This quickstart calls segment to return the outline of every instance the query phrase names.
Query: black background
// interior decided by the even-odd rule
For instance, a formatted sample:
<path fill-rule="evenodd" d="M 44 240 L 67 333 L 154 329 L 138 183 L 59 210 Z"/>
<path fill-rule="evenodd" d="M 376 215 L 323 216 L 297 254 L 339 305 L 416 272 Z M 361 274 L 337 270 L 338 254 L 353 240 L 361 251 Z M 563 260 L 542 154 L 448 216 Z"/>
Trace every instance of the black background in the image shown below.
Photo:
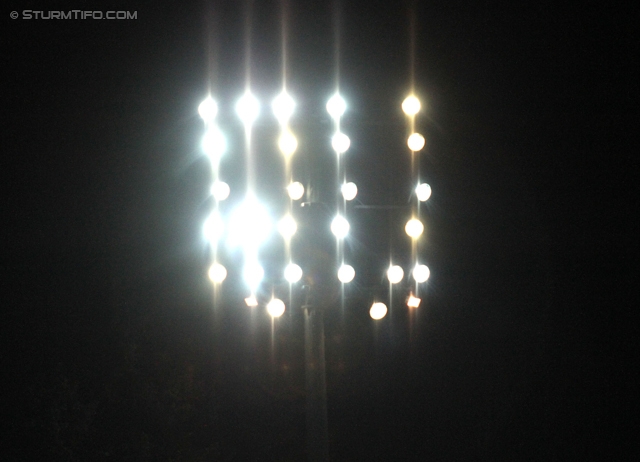
<path fill-rule="evenodd" d="M 327 366 L 330 448 L 334 460 L 515 459 L 632 459 L 636 451 L 638 398 L 632 385 L 634 324 L 630 313 L 635 286 L 638 90 L 637 33 L 631 8 L 584 2 L 572 4 L 416 2 L 343 2 L 341 9 L 340 87 L 350 101 L 344 127 L 353 140 L 348 162 L 365 203 L 405 203 L 408 177 L 402 146 L 405 128 L 399 105 L 409 88 L 409 19 L 413 10 L 416 24 L 415 83 L 428 108 L 418 123 L 429 141 L 420 168 L 435 191 L 428 205 L 427 240 L 423 253 L 432 271 L 424 304 L 411 320 L 401 308 L 375 326 L 367 316 L 367 300 L 357 299 L 341 314 L 327 315 Z M 276 327 L 272 354 L 269 319 L 243 307 L 241 291 L 231 283 L 215 310 L 200 227 L 205 213 L 209 174 L 198 144 L 203 130 L 195 109 L 212 83 L 227 127 L 233 126 L 232 104 L 244 87 L 244 3 L 236 2 L 169 6 L 149 1 L 97 6 L 82 3 L 5 3 L 4 60 L 2 310 L 3 427 L 0 439 L 3 460 L 299 460 L 304 458 L 304 400 L 303 333 L 299 312 L 291 308 Z M 314 147 L 331 125 L 321 106 L 335 86 L 334 4 L 290 4 L 290 90 L 299 97 L 298 129 Z M 252 12 L 252 89 L 265 101 L 281 86 L 279 3 L 255 1 Z M 127 21 L 10 19 L 9 12 L 26 10 L 137 10 L 137 19 Z M 387 251 L 388 242 L 369 233 L 372 217 L 363 215 L 360 228 L 354 224 L 354 256 Z"/>

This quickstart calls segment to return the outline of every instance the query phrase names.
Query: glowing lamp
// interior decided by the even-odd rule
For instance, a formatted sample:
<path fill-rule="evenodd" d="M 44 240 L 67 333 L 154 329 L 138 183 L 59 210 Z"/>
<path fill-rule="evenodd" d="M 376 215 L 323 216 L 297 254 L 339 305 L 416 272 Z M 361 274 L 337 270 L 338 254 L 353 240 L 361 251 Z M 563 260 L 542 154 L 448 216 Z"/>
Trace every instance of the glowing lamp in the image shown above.
<path fill-rule="evenodd" d="M 344 113 L 346 109 L 346 103 L 340 95 L 336 93 L 336 94 L 331 97 L 327 103 L 326 107 L 327 111 L 331 116 L 335 120 L 339 119 Z"/>
<path fill-rule="evenodd" d="M 355 276 L 355 272 L 354 268 L 350 265 L 342 264 L 338 271 L 338 279 L 343 283 L 347 283 L 351 282 L 354 278 Z"/>
<path fill-rule="evenodd" d="M 356 197 L 358 189 L 354 182 L 347 182 L 349 183 L 344 183 L 341 187 L 341 192 L 343 196 L 343 197 L 346 201 L 350 201 L 354 199 Z"/>
<path fill-rule="evenodd" d="M 422 202 L 426 201 L 430 198 L 432 191 L 430 185 L 426 183 L 421 183 L 423 184 L 418 185 L 415 190 L 418 200 Z"/>
<path fill-rule="evenodd" d="M 242 121 L 245 125 L 251 125 L 257 118 L 259 114 L 260 110 L 260 106 L 258 101 L 253 94 L 252 95 L 248 90 L 239 100 L 236 105 L 236 111 L 238 115 Z"/>
<path fill-rule="evenodd" d="M 289 282 L 292 283 L 298 282 L 302 277 L 303 273 L 301 268 L 297 264 L 291 263 L 285 267 L 284 274 L 285 279 Z"/>
<path fill-rule="evenodd" d="M 298 144 L 296 137 L 289 131 L 286 131 L 281 134 L 279 138 L 278 143 L 279 148 L 283 155 L 289 157 L 294 154 L 297 148 Z"/>
<path fill-rule="evenodd" d="M 282 316 L 285 310 L 285 305 L 283 301 L 274 297 L 272 300 L 268 302 L 267 307 L 266 307 L 269 314 L 274 318 Z"/>
<path fill-rule="evenodd" d="M 409 116 L 414 116 L 419 112 L 421 108 L 421 104 L 418 98 L 414 95 L 410 95 L 403 101 L 402 105 L 402 109 L 405 114 Z"/>
<path fill-rule="evenodd" d="M 406 223 L 405 228 L 406 233 L 412 238 L 415 239 L 421 236 L 424 230 L 424 226 L 421 221 L 415 218 L 412 218 Z"/>
<path fill-rule="evenodd" d="M 408 137 L 407 144 L 411 151 L 415 152 L 419 151 L 423 149 L 425 145 L 425 138 L 421 134 L 417 133 L 413 133 Z"/>
<path fill-rule="evenodd" d="M 204 121 L 208 123 L 212 122 L 215 118 L 218 110 L 217 105 L 213 99 L 209 96 L 204 100 L 202 101 L 198 107 L 198 112 L 201 117 Z"/>
<path fill-rule="evenodd" d="M 272 105 L 272 109 L 275 116 L 281 125 L 285 125 L 289 120 L 293 114 L 295 107 L 295 103 L 293 99 L 290 95 L 283 91 L 273 100 Z"/>
<path fill-rule="evenodd" d="M 332 147 L 336 153 L 341 154 L 345 152 L 349 149 L 350 145 L 350 139 L 346 134 L 338 132 L 332 138 Z"/>
<path fill-rule="evenodd" d="M 413 272 L 413 276 L 416 282 L 419 283 L 423 283 L 427 281 L 428 280 L 430 276 L 430 272 L 429 268 L 425 265 L 421 264 L 418 264 L 414 267 Z"/>
<path fill-rule="evenodd" d="M 220 283 L 224 281 L 227 275 L 227 271 L 225 267 L 219 263 L 216 262 L 209 268 L 208 275 L 211 281 L 215 283 Z"/>
<path fill-rule="evenodd" d="M 211 193 L 217 201 L 222 201 L 228 198 L 230 193 L 230 186 L 226 183 L 221 181 L 217 181 L 212 185 L 211 189 Z"/>
<path fill-rule="evenodd" d="M 332 233 L 337 237 L 335 238 L 341 239 L 345 238 L 349 232 L 350 226 L 347 220 L 343 216 L 337 215 L 333 220 L 331 224 L 331 229 Z"/>
<path fill-rule="evenodd" d="M 293 200 L 297 200 L 301 199 L 304 194 L 304 186 L 299 182 L 293 182 L 287 186 L 287 190 L 289 197 Z"/>
<path fill-rule="evenodd" d="M 400 266 L 396 265 L 391 265 L 387 271 L 387 277 L 388 279 L 391 284 L 396 284 L 402 281 L 404 277 L 404 272 L 402 268 Z"/>
<path fill-rule="evenodd" d="M 371 318 L 375 320 L 379 320 L 385 317 L 388 311 L 387 307 L 384 303 L 380 302 L 377 302 L 373 303 L 370 309 L 370 314 Z"/>

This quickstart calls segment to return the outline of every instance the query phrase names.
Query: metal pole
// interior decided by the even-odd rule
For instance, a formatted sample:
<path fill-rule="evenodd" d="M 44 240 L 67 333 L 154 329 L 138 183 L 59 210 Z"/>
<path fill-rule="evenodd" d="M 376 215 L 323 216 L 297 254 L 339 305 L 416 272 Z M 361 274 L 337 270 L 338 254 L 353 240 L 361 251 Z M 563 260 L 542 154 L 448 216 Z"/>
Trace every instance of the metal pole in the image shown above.
<path fill-rule="evenodd" d="M 307 447 L 308 461 L 328 462 L 328 429 L 326 383 L 324 331 L 323 309 L 318 307 L 308 304 L 303 307 L 305 315 L 305 361 L 306 383 L 306 413 Z"/>

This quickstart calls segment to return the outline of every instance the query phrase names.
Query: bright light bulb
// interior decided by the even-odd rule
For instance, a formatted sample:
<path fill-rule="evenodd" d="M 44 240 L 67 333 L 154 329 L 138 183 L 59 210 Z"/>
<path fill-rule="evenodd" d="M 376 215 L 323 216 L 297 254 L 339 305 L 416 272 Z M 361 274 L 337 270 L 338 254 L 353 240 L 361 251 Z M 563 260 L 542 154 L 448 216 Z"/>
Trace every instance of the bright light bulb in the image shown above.
<path fill-rule="evenodd" d="M 258 101 L 253 94 L 252 95 L 248 90 L 239 100 L 236 105 L 236 111 L 238 115 L 245 125 L 251 125 L 257 118 L 259 114 L 260 109 L 260 105 Z"/>
<path fill-rule="evenodd" d="M 430 275 L 430 271 L 428 267 L 422 264 L 418 264 L 414 267 L 413 272 L 413 276 L 415 280 L 417 283 L 421 283 L 425 282 L 429 279 Z"/>
<path fill-rule="evenodd" d="M 208 275 L 211 281 L 215 283 L 220 283 L 224 281 L 227 275 L 227 271 L 225 267 L 219 263 L 216 262 L 209 268 Z"/>
<path fill-rule="evenodd" d="M 343 196 L 343 197 L 346 201 L 350 201 L 354 199 L 356 197 L 357 193 L 357 186 L 352 182 L 347 182 L 349 183 L 344 183 L 341 187 L 341 192 Z"/>
<path fill-rule="evenodd" d="M 354 278 L 355 276 L 355 272 L 354 268 L 350 265 L 343 264 L 339 269 L 338 272 L 338 279 L 343 283 L 347 283 L 351 282 Z"/>
<path fill-rule="evenodd" d="M 204 121 L 208 123 L 212 122 L 215 118 L 218 110 L 217 105 L 213 99 L 209 96 L 204 100 L 202 101 L 198 107 L 198 112 L 201 117 Z"/>
<path fill-rule="evenodd" d="M 278 230 L 285 239 L 289 239 L 296 233 L 297 229 L 297 225 L 295 221 L 291 215 L 287 215 L 281 219 L 278 223 Z"/>
<path fill-rule="evenodd" d="M 264 269 L 256 262 L 245 265 L 243 272 L 243 277 L 245 281 L 251 289 L 257 288 L 260 284 L 264 276 Z"/>
<path fill-rule="evenodd" d="M 207 219 L 204 224 L 203 229 L 205 237 L 209 242 L 217 242 L 221 238 L 224 233 L 225 225 L 223 220 L 221 216 L 217 213 L 212 213 Z"/>
<path fill-rule="evenodd" d="M 289 196 L 292 200 L 297 200 L 301 199 L 304 193 L 304 186 L 299 182 L 293 182 L 287 187 L 287 191 Z"/>
<path fill-rule="evenodd" d="M 406 234 L 415 239 L 421 236 L 424 230 L 424 226 L 421 221 L 415 218 L 411 218 L 406 224 L 405 228 Z"/>
<path fill-rule="evenodd" d="M 391 265 L 387 271 L 387 277 L 388 279 L 391 284 L 396 284 L 402 281 L 404 277 L 404 272 L 402 268 L 400 266 L 396 265 Z"/>
<path fill-rule="evenodd" d="M 258 306 L 258 302 L 256 297 L 253 294 L 243 300 L 245 301 L 245 302 L 248 307 L 254 307 Z"/>
<path fill-rule="evenodd" d="M 274 297 L 272 300 L 268 302 L 267 306 L 267 310 L 270 315 L 275 318 L 282 316 L 285 310 L 285 305 L 283 301 Z"/>
<path fill-rule="evenodd" d="M 293 99 L 290 95 L 283 91 L 273 100 L 272 105 L 272 109 L 277 119 L 281 125 L 285 125 L 291 117 L 294 111 L 295 107 L 295 103 Z"/>
<path fill-rule="evenodd" d="M 211 193 L 217 201 L 222 201 L 228 198 L 230 193 L 230 186 L 226 183 L 221 181 L 217 181 L 212 185 L 211 189 Z"/>
<path fill-rule="evenodd" d="M 333 220 L 331 224 L 331 230 L 334 235 L 339 239 L 346 237 L 349 231 L 350 226 L 347 220 L 343 216 L 337 215 Z"/>
<path fill-rule="evenodd" d="M 221 131 L 216 127 L 210 127 L 205 134 L 202 140 L 202 147 L 204 152 L 213 159 L 219 159 L 224 153 L 226 149 L 226 141 Z"/>
<path fill-rule="evenodd" d="M 301 268 L 297 264 L 291 263 L 285 267 L 284 274 L 285 279 L 289 282 L 293 283 L 297 282 L 302 278 L 303 272 Z"/>
<path fill-rule="evenodd" d="M 256 199 L 249 197 L 238 208 L 234 210 L 230 218 L 228 235 L 230 245 L 233 247 L 241 246 L 247 249 L 255 249 L 270 236 L 272 228 L 272 222 L 268 212 Z"/>
<path fill-rule="evenodd" d="M 346 109 L 346 103 L 340 95 L 336 93 L 336 94 L 331 97 L 327 103 L 326 108 L 331 117 L 335 119 L 339 119 L 344 113 Z"/>
<path fill-rule="evenodd" d="M 412 294 L 410 294 L 408 298 L 406 303 L 409 308 L 416 308 L 420 307 L 421 299 L 417 297 Z"/>
<path fill-rule="evenodd" d="M 419 151 L 423 149 L 425 145 L 425 138 L 421 134 L 417 133 L 412 133 L 407 140 L 407 144 L 410 150 L 415 152 Z"/>
<path fill-rule="evenodd" d="M 422 202 L 426 201 L 430 198 L 432 191 L 430 185 L 426 183 L 422 183 L 416 187 L 416 193 L 418 200 Z"/>
<path fill-rule="evenodd" d="M 280 136 L 278 140 L 278 144 L 279 148 L 283 155 L 288 157 L 294 154 L 298 146 L 297 138 L 289 131 L 284 131 Z"/>
<path fill-rule="evenodd" d="M 414 95 L 410 95 L 403 101 L 402 105 L 402 109 L 405 114 L 409 116 L 413 116 L 419 112 L 421 108 L 421 104 L 418 98 Z"/>
<path fill-rule="evenodd" d="M 332 147 L 336 153 L 341 154 L 345 152 L 349 149 L 350 145 L 350 139 L 346 134 L 338 132 L 332 138 Z"/>
<path fill-rule="evenodd" d="M 370 309 L 370 314 L 371 318 L 375 320 L 379 320 L 385 317 L 387 313 L 387 307 L 384 303 L 380 302 L 377 302 L 373 303 Z"/>

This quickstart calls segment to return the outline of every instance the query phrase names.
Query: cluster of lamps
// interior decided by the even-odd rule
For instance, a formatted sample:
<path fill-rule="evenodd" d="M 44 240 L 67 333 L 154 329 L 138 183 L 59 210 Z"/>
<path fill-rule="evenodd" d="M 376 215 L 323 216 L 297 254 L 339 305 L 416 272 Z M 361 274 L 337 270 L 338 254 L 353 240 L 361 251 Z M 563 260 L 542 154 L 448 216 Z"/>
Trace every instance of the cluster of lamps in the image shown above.
<path fill-rule="evenodd" d="M 245 252 L 243 276 L 251 291 L 245 302 L 249 306 L 258 306 L 256 291 L 264 277 L 264 271 L 257 258 L 259 245 L 269 237 L 273 224 L 268 212 L 249 190 L 244 202 L 225 220 L 220 213 L 219 204 L 230 196 L 231 190 L 229 185 L 220 179 L 219 170 L 220 159 L 227 149 L 226 139 L 216 122 L 218 108 L 216 102 L 209 96 L 198 107 L 198 111 L 205 124 L 205 133 L 202 140 L 202 148 L 211 161 L 214 179 L 210 191 L 214 201 L 214 208 L 204 224 L 204 233 L 213 250 L 213 262 L 208 271 L 209 278 L 215 284 L 221 284 L 227 277 L 227 270 L 217 259 L 217 245 L 226 234 L 228 242 L 232 247 L 242 247 Z M 302 199 L 306 191 L 302 183 L 291 179 L 289 161 L 298 148 L 298 140 L 288 124 L 295 110 L 295 102 L 287 92 L 283 91 L 272 101 L 272 109 L 280 127 L 277 145 L 285 160 L 287 182 L 286 191 L 290 200 L 288 212 L 277 222 L 276 228 L 285 241 L 288 261 L 283 270 L 284 279 L 291 284 L 299 282 L 303 276 L 303 271 L 299 265 L 290 260 L 289 244 L 297 230 L 297 224 L 291 213 L 291 204 Z M 340 120 L 346 109 L 346 102 L 337 92 L 327 101 L 326 110 L 334 121 L 335 131 L 331 139 L 331 145 L 339 159 L 350 147 L 350 138 L 340 130 Z M 248 90 L 239 100 L 235 107 L 237 114 L 245 126 L 246 144 L 250 143 L 251 126 L 260 114 L 260 103 Z M 412 131 L 407 140 L 407 146 L 414 154 L 425 147 L 425 137 L 413 131 L 413 119 L 422 107 L 417 97 L 410 95 L 402 102 L 402 109 L 412 122 Z M 344 208 L 339 211 L 330 224 L 331 231 L 340 243 L 349 233 L 350 227 Z M 405 225 L 406 234 L 415 242 L 424 233 L 424 224 L 415 214 Z M 430 272 L 428 266 L 416 262 L 410 271 L 416 286 L 429 280 Z M 345 285 L 354 280 L 356 272 L 353 266 L 343 263 L 338 269 L 336 275 L 339 281 Z M 401 266 L 391 264 L 385 273 L 390 284 L 400 284 L 405 278 L 405 272 Z M 273 297 L 266 304 L 267 312 L 274 318 L 283 315 L 286 304 L 280 299 Z M 344 180 L 339 189 L 345 202 L 354 200 L 359 190 L 355 184 Z M 418 202 L 426 202 L 431 195 L 431 187 L 426 183 L 419 183 L 414 190 Z M 370 316 L 374 319 L 382 319 L 387 313 L 387 305 L 377 300 L 370 308 Z M 407 307 L 418 308 L 421 300 L 412 292 L 407 299 Z"/>

